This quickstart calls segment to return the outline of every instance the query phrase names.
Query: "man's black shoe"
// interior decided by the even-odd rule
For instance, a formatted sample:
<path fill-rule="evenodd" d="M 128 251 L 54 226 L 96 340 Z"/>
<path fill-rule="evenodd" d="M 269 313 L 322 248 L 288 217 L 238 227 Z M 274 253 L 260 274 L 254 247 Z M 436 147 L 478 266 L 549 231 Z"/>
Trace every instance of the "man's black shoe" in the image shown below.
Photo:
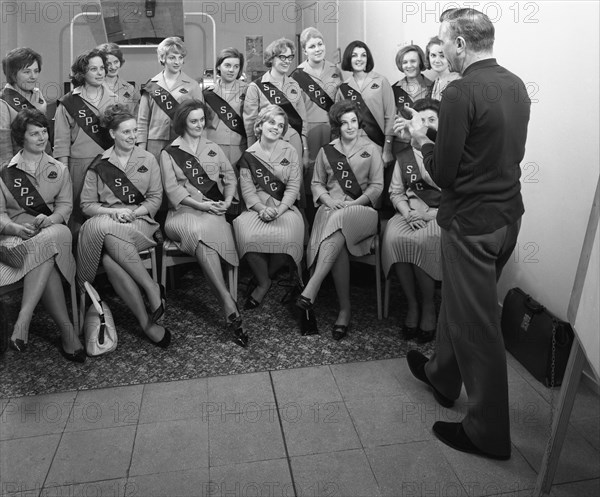
<path fill-rule="evenodd" d="M 485 452 L 474 445 L 467 435 L 461 423 L 456 423 L 437 421 L 433 426 L 433 431 L 437 438 L 451 448 L 464 452 L 482 456 L 488 458 L 500 460 L 509 460 L 512 454 L 502 455 L 492 454 Z"/>
<path fill-rule="evenodd" d="M 424 366 L 428 362 L 428 358 L 420 352 L 416 350 L 410 350 L 407 354 L 407 360 L 411 373 L 419 380 L 427 384 L 432 388 L 434 397 L 438 403 L 444 407 L 449 408 L 454 407 L 454 401 L 444 396 L 435 388 L 427 377 L 424 370 Z"/>

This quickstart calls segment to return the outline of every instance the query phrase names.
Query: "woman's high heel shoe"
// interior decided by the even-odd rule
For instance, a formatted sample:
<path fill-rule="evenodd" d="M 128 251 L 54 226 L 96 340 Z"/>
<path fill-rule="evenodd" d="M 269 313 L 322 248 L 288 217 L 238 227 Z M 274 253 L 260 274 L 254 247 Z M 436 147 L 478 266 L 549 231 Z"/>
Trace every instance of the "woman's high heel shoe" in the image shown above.
<path fill-rule="evenodd" d="M 160 341 L 156 342 L 155 342 L 148 337 L 148 335 L 145 335 L 148 340 L 154 345 L 163 349 L 164 349 L 168 348 L 171 342 L 171 338 L 172 338 L 171 334 L 168 328 L 164 328 L 164 333 L 163 337 Z"/>
<path fill-rule="evenodd" d="M 60 351 L 62 356 L 69 361 L 79 363 L 85 363 L 86 357 L 86 353 L 84 348 L 79 349 L 76 351 L 72 353 L 67 353 L 61 346 Z"/>
<path fill-rule="evenodd" d="M 152 323 L 156 323 L 163 315 L 165 311 L 166 303 L 166 292 L 164 286 L 161 284 L 159 284 L 160 290 L 161 303 L 157 309 L 153 311 L 150 317 L 152 322 Z"/>
<path fill-rule="evenodd" d="M 307 311 L 313 308 L 314 303 L 308 298 L 300 294 L 297 299 L 295 305 L 296 303 L 296 306 L 303 310 Z"/>
<path fill-rule="evenodd" d="M 238 311 L 238 313 L 232 313 L 227 319 L 227 325 L 233 336 L 234 342 L 238 345 L 245 348 L 248 344 L 249 338 L 248 334 L 243 330 L 242 323 L 242 318 Z"/>

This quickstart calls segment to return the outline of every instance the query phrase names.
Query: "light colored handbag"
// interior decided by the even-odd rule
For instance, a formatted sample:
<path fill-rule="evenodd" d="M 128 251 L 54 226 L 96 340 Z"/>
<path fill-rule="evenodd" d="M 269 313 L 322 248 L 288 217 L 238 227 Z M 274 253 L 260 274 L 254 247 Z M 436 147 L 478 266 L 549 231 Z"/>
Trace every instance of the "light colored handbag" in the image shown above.
<path fill-rule="evenodd" d="M 98 356 L 113 351 L 117 346 L 117 335 L 112 314 L 106 303 L 102 302 L 98 293 L 88 282 L 84 282 L 84 286 L 92 302 L 85 315 L 84 326 L 85 345 L 88 356 Z"/>

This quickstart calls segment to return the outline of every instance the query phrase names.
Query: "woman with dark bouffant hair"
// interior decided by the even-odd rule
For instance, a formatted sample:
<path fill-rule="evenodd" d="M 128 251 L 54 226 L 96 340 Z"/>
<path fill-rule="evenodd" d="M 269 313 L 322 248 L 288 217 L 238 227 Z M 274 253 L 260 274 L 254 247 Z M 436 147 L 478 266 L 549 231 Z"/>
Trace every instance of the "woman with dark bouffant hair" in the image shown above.
<path fill-rule="evenodd" d="M 165 192 L 169 202 L 169 210 L 165 224 L 165 234 L 184 252 L 195 257 L 224 311 L 227 327 L 236 343 L 245 348 L 249 338 L 242 328 L 242 320 L 235 301 L 226 286 L 221 267 L 222 260 L 233 266 L 238 266 L 239 262 L 231 227 L 225 217 L 237 191 L 237 178 L 221 147 L 204 137 L 206 104 L 197 100 L 187 100 L 178 107 L 173 119 L 173 126 L 178 137 L 162 151 L 160 162 Z"/>
<path fill-rule="evenodd" d="M 114 144 L 110 134 L 100 124 L 100 114 L 110 105 L 117 103 L 117 96 L 105 85 L 106 61 L 105 54 L 96 48 L 78 55 L 71 67 L 71 79 L 74 89 L 59 99 L 55 116 L 54 155 L 58 160 L 68 165 L 73 182 L 73 194 L 74 206 L 70 227 L 76 233 L 82 222 L 82 216 L 80 208 L 80 194 L 87 168 L 95 157 Z"/>
<path fill-rule="evenodd" d="M 426 60 L 426 67 L 435 71 L 438 77 L 435 80 L 431 92 L 431 98 L 441 101 L 443 92 L 450 82 L 460 78 L 460 74 L 452 71 L 443 51 L 443 43 L 439 37 L 435 36 L 427 43 L 425 56 Z"/>
<path fill-rule="evenodd" d="M 368 46 L 360 40 L 355 40 L 348 45 L 344 51 L 342 58 L 341 70 L 352 72 L 350 76 L 346 78 L 338 90 L 336 97 L 336 101 L 347 99 L 358 102 L 364 129 L 370 139 L 376 144 L 382 148 L 383 153 L 382 157 L 386 165 L 393 161 L 392 151 L 393 127 L 395 115 L 394 97 L 389 82 L 385 77 L 374 71 L 375 64 L 373 56 Z"/>
<path fill-rule="evenodd" d="M 72 210 L 72 197 L 71 182 L 67 167 L 44 152 L 48 139 L 48 122 L 44 114 L 36 109 L 25 109 L 18 113 L 12 124 L 12 137 L 21 149 L 8 164 L 0 165 L 0 286 L 10 285 L 23 279 L 23 292 L 20 311 L 9 342 L 10 348 L 18 352 L 23 352 L 27 349 L 29 328 L 36 305 L 41 300 L 52 318 L 60 329 L 62 337 L 60 349 L 66 360 L 83 363 L 86 356 L 68 313 L 61 278 L 61 274 L 70 284 L 74 284 L 75 266 L 71 248 L 72 236 L 66 225 Z"/>
<path fill-rule="evenodd" d="M 81 288 L 86 281 L 93 283 L 100 260 L 114 289 L 133 313 L 150 342 L 162 348 L 168 347 L 171 337 L 169 330 L 156 323 L 164 313 L 166 304 L 159 284 L 154 282 L 146 270 L 139 256 L 139 252 L 156 245 L 153 236 L 160 226 L 153 218 L 162 202 L 162 186 L 160 169 L 153 155 L 135 145 L 137 128 L 136 120 L 123 104 L 116 104 L 105 109 L 102 118 L 102 124 L 114 141 L 114 145 L 95 158 L 86 174 L 81 196 L 81 208 L 87 219 L 79 232 L 77 251 L 77 279 Z M 147 298 L 150 307 L 146 310 L 140 287 Z"/>
<path fill-rule="evenodd" d="M 105 43 L 95 47 L 105 54 L 106 58 L 106 83 L 109 89 L 116 94 L 118 98 L 118 102 L 126 105 L 134 116 L 137 116 L 138 108 L 141 96 L 139 91 L 131 83 L 120 77 L 119 73 L 125 62 L 122 50 L 117 43 Z"/>
<path fill-rule="evenodd" d="M 362 119 L 358 106 L 353 101 L 343 100 L 334 104 L 329 112 L 332 135 L 339 137 L 321 149 L 317 157 L 311 186 L 314 200 L 319 206 L 314 222 L 307 253 L 307 268 L 314 268 L 313 274 L 297 300 L 296 305 L 306 311 L 313 307 L 324 278 L 331 272 L 337 293 L 340 309 L 332 331 L 332 336 L 336 341 L 344 338 L 348 333 L 351 316 L 349 270 L 349 255 L 362 256 L 370 253 L 373 239 L 377 234 L 378 214 L 375 208 L 383 189 L 383 165 L 380 147 L 372 142 L 361 129 Z"/>
<path fill-rule="evenodd" d="M 42 66 L 42 56 L 30 48 L 17 48 L 8 52 L 2 61 L 2 67 L 7 83 L 0 93 L 0 165 L 8 162 L 19 150 L 18 145 L 11 140 L 11 130 L 10 126 L 19 112 L 25 108 L 36 109 L 45 114 L 47 105 L 41 91 L 37 87 L 37 83 Z M 46 152 L 52 154 L 51 144 L 48 140 Z"/>
<path fill-rule="evenodd" d="M 302 181 L 302 171 L 295 148 L 283 139 L 289 126 L 288 117 L 284 110 L 275 105 L 269 105 L 262 110 L 256 119 L 254 131 L 257 141 L 245 152 L 240 160 L 240 185 L 246 208 L 244 212 L 234 220 L 233 225 L 240 259 L 245 256 L 255 277 L 249 288 L 244 308 L 248 310 L 258 308 L 272 285 L 272 281 L 278 270 L 288 263 L 290 256 L 298 268 L 303 256 L 304 222 L 297 205 Z"/>

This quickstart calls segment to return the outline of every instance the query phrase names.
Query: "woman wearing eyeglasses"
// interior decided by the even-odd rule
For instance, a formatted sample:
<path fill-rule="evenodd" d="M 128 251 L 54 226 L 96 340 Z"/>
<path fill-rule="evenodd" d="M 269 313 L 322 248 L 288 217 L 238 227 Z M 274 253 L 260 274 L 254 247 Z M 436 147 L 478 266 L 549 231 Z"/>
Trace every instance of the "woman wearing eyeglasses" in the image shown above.
<path fill-rule="evenodd" d="M 256 120 L 261 110 L 270 105 L 277 105 L 283 109 L 288 118 L 289 126 L 282 139 L 294 147 L 304 167 L 308 167 L 308 147 L 306 139 L 306 109 L 301 90 L 297 82 L 287 75 L 295 58 L 295 47 L 292 41 L 282 37 L 268 45 L 264 54 L 264 65 L 270 69 L 263 76 L 249 85 L 243 111 L 244 123 L 249 147 L 257 141 L 254 133 Z"/>

